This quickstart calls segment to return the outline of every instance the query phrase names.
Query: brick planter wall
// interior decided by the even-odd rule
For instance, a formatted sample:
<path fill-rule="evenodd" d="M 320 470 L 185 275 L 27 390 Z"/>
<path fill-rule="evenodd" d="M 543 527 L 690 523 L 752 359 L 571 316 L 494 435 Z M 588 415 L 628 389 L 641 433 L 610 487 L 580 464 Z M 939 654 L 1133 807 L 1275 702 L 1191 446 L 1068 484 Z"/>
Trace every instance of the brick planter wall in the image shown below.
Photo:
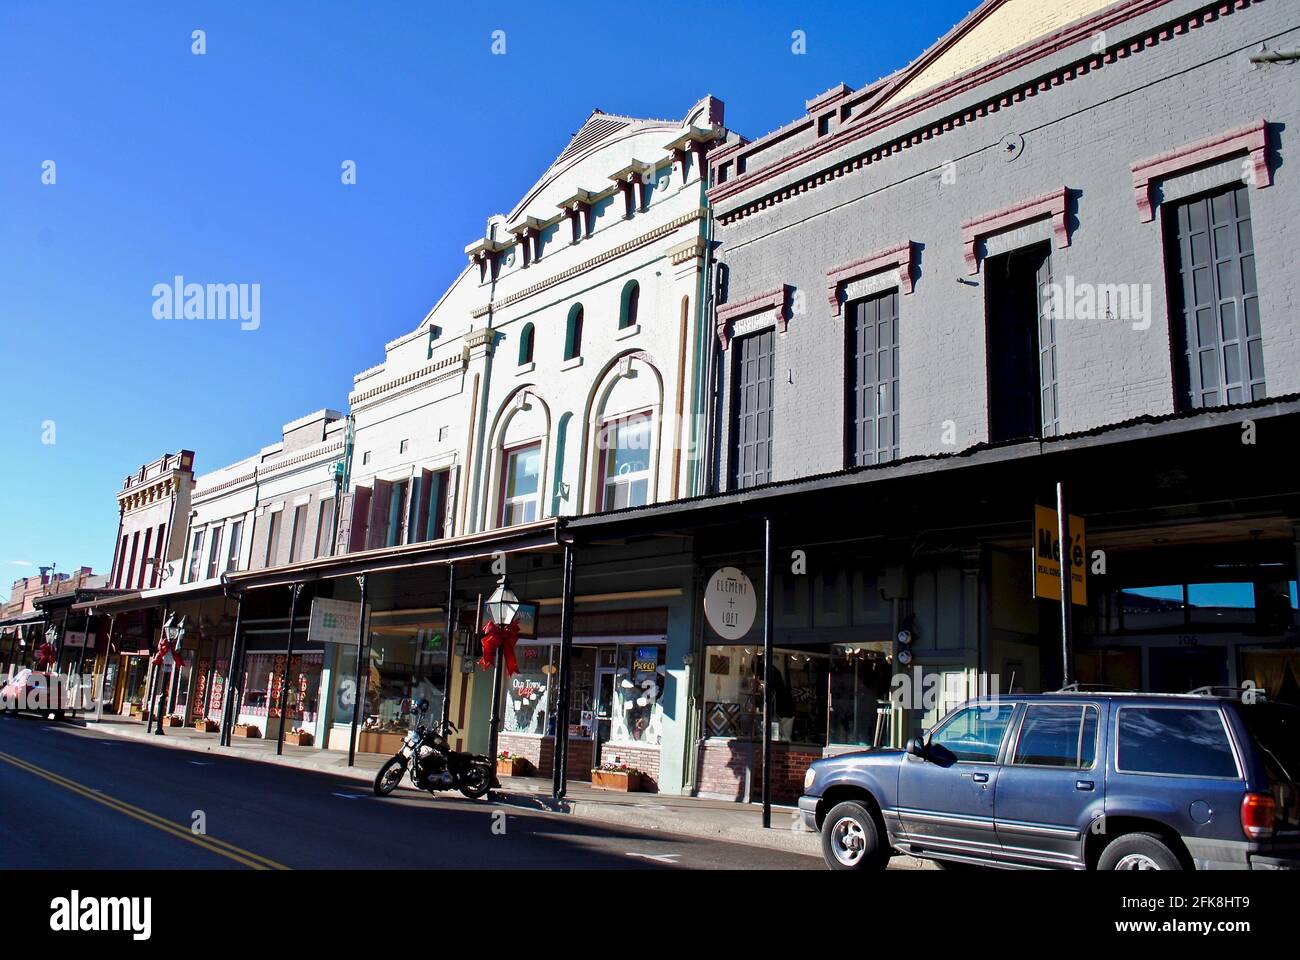
<path fill-rule="evenodd" d="M 554 754 L 554 737 L 501 732 L 498 736 L 498 752 L 508 751 L 513 755 L 521 756 L 529 761 L 533 769 L 529 771 L 530 775 L 548 777 L 552 775 Z M 592 747 L 591 741 L 571 738 L 569 742 L 569 753 L 568 772 L 570 780 L 590 782 Z M 655 773 L 658 771 L 656 750 Z"/>
<path fill-rule="evenodd" d="M 761 800 L 762 746 L 760 741 L 709 739 L 701 742 L 697 778 L 697 795 L 743 801 L 746 769 L 750 770 L 751 800 Z M 776 802 L 793 803 L 802 795 L 803 777 L 809 765 L 823 755 L 822 748 L 773 743 L 772 796 Z"/>
<path fill-rule="evenodd" d="M 601 754 L 604 761 L 612 761 L 616 757 L 641 772 L 641 792 L 658 792 L 658 780 L 660 768 L 660 747 L 638 745 L 630 746 L 611 744 L 602 744 Z M 572 756 L 570 762 L 570 771 L 574 770 Z"/>

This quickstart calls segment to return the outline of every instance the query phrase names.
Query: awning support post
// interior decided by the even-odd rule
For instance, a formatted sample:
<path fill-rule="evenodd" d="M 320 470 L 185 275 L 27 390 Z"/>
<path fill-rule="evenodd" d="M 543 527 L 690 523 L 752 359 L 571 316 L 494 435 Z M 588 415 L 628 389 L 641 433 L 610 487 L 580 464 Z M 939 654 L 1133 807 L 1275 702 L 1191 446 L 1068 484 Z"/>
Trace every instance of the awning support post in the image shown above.
<path fill-rule="evenodd" d="M 233 723 L 238 719 L 235 710 L 235 678 L 240 675 L 239 671 L 242 666 L 243 642 L 241 631 L 243 594 L 240 592 L 235 595 L 237 605 L 230 657 L 228 664 L 224 698 L 219 735 L 219 743 L 224 746 L 228 746 L 231 740 Z"/>
<path fill-rule="evenodd" d="M 289 615 L 289 627 L 284 670 L 282 675 L 280 705 L 280 723 L 277 742 L 277 756 L 282 756 L 288 721 L 287 711 L 292 661 L 296 631 L 296 610 L 303 587 L 302 583 L 295 582 L 291 587 L 291 603 Z"/>
<path fill-rule="evenodd" d="M 552 778 L 552 796 L 557 801 L 564 798 L 567 789 L 568 723 L 570 709 L 574 592 L 574 576 L 575 554 L 573 542 L 564 544 L 562 567 L 562 595 L 559 663 L 559 686 L 553 739 Z"/>
<path fill-rule="evenodd" d="M 769 516 L 764 521 L 764 569 L 763 626 L 764 659 L 763 670 L 763 694 L 762 785 L 762 827 L 771 828 L 771 763 L 772 755 L 771 722 L 773 705 L 772 680 L 774 669 L 774 630 L 772 524 Z"/>
<path fill-rule="evenodd" d="M 359 718 L 363 709 L 364 690 L 363 683 L 363 670 L 365 662 L 367 589 L 368 579 L 366 573 L 356 576 L 360 589 L 360 613 L 358 619 L 357 652 L 357 662 L 355 680 L 356 687 L 354 696 L 353 713 L 349 741 L 348 767 L 354 766 Z"/>

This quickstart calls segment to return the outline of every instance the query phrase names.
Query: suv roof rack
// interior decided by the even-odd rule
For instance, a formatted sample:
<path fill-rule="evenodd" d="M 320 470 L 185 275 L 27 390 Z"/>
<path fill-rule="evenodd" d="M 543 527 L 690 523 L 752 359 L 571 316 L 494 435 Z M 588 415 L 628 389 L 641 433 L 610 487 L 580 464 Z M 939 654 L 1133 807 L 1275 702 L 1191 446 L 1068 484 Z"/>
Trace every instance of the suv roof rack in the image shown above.
<path fill-rule="evenodd" d="M 1060 693 L 1094 691 L 1094 692 L 1108 692 L 1139 693 L 1136 689 L 1101 683 L 1083 683 L 1075 681 L 1065 685 L 1054 692 Z"/>
<path fill-rule="evenodd" d="M 1189 690 L 1187 695 L 1237 698 L 1249 703 L 1268 699 L 1265 688 L 1253 686 L 1244 686 L 1236 687 L 1229 685 L 1205 685 Z"/>

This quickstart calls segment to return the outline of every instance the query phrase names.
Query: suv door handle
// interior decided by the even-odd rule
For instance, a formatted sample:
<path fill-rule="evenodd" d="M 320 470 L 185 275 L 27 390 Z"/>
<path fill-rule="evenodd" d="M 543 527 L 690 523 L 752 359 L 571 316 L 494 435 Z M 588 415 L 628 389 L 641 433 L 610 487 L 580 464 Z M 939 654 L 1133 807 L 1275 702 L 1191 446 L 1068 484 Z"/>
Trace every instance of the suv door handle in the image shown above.
<path fill-rule="evenodd" d="M 1081 780 L 1076 780 L 1076 790 L 1083 791 L 1092 791 L 1094 788 L 1094 781 L 1090 780 Z"/>
<path fill-rule="evenodd" d="M 989 775 L 985 773 L 976 772 L 971 774 L 973 781 L 977 783 L 987 783 L 989 779 Z"/>

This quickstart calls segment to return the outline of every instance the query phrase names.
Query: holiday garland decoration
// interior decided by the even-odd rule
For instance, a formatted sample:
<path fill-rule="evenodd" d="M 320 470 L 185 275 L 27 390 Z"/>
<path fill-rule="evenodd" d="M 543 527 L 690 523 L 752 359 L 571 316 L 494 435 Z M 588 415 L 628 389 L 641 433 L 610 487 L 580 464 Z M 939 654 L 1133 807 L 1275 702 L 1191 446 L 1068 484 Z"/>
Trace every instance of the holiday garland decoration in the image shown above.
<path fill-rule="evenodd" d="M 508 676 L 518 671 L 518 665 L 515 653 L 515 648 L 519 634 L 519 627 L 516 622 L 503 626 L 494 622 L 490 622 L 484 627 L 483 654 L 478 663 L 485 669 L 494 667 L 498 648 L 502 651 L 504 663 Z"/>

